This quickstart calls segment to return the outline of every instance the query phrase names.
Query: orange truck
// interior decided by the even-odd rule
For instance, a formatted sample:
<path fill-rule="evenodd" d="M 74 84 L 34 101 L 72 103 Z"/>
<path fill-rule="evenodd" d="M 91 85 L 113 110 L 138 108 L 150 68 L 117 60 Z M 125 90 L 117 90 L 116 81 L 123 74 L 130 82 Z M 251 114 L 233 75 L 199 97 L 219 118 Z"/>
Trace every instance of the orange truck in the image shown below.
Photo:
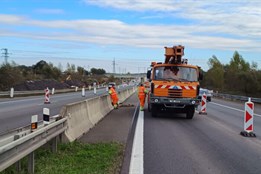
<path fill-rule="evenodd" d="M 151 69 L 147 73 L 147 78 L 150 83 L 150 91 L 148 97 L 148 110 L 151 112 L 152 116 L 156 116 L 160 113 L 166 111 L 172 111 L 176 113 L 186 113 L 186 119 L 192 119 L 194 115 L 195 109 L 200 103 L 200 99 L 198 97 L 200 86 L 199 80 L 203 79 L 202 78 L 202 74 L 200 72 L 200 67 L 191 65 L 188 64 L 188 60 L 181 57 L 184 55 L 184 46 L 179 45 L 177 46 L 169 47 L 165 47 L 165 63 L 160 62 L 156 63 L 157 62 L 151 62 Z"/>

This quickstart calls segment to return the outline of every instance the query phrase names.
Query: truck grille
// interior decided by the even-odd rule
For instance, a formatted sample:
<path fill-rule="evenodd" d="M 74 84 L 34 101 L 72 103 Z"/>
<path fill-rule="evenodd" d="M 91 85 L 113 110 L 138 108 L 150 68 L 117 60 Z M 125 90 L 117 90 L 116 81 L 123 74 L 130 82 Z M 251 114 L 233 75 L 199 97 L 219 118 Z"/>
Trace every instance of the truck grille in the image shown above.
<path fill-rule="evenodd" d="M 181 98 L 182 96 L 182 89 L 168 89 L 168 96 L 171 98 Z"/>

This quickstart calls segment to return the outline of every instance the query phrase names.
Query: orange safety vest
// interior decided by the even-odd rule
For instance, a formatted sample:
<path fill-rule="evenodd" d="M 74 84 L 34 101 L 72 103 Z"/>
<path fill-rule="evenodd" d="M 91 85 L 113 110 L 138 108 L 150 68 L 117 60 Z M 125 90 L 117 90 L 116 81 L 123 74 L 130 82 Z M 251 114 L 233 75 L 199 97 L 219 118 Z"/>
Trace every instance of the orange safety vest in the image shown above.
<path fill-rule="evenodd" d="M 144 86 L 140 86 L 139 89 L 138 97 L 139 96 L 145 96 L 146 95 L 145 88 Z"/>
<path fill-rule="evenodd" d="M 117 98 L 117 94 L 115 90 L 113 90 L 115 89 L 111 87 L 109 91 L 109 93 L 111 96 L 111 98 Z"/>

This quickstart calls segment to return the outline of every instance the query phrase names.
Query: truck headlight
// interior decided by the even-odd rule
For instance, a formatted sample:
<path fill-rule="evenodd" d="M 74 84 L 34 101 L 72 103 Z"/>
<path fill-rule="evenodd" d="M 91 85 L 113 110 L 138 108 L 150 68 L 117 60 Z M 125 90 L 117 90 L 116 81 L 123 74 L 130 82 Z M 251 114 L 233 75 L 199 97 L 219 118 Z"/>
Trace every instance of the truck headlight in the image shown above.
<path fill-rule="evenodd" d="M 195 101 L 194 100 L 190 103 L 195 104 Z"/>
<path fill-rule="evenodd" d="M 155 98 L 154 102 L 158 102 L 160 100 L 156 99 Z"/>

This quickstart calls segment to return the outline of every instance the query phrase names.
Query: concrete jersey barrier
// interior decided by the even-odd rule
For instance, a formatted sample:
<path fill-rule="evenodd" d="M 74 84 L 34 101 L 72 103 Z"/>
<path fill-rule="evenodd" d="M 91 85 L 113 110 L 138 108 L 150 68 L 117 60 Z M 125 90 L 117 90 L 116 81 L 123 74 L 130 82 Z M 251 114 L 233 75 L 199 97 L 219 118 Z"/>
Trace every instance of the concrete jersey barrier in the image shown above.
<path fill-rule="evenodd" d="M 91 121 L 93 124 L 94 125 L 101 120 L 104 116 L 105 115 L 110 112 L 113 108 L 111 104 L 112 103 L 109 103 L 110 98 L 107 94 L 106 96 L 102 96 L 95 98 L 87 100 L 87 108 L 88 116 Z"/>
<path fill-rule="evenodd" d="M 67 122 L 68 126 L 65 132 L 66 137 L 67 141 L 68 139 L 70 142 L 76 139 L 74 138 L 78 136 L 79 132 L 84 132 L 88 131 L 92 126 L 93 128 L 93 124 L 90 120 L 86 115 L 88 115 L 87 102 L 88 101 L 83 101 L 81 102 L 80 102 L 69 104 L 64 107 L 63 108 L 61 112 L 62 117 L 67 117 Z"/>
<path fill-rule="evenodd" d="M 83 101 L 70 104 L 68 104 L 62 108 L 61 112 L 60 113 L 63 117 L 67 117 L 67 121 L 68 127 L 66 131 L 65 132 L 66 139 L 71 142 L 79 138 L 85 133 L 87 132 L 93 127 L 105 116 L 112 110 L 113 110 L 113 106 L 111 104 L 111 100 L 109 95 L 103 95 L 105 96 L 101 96 L 94 98 L 88 99 Z M 119 101 L 122 102 L 124 101 L 132 95 L 136 90 L 136 88 L 132 88 L 121 92 L 119 92 Z"/>

